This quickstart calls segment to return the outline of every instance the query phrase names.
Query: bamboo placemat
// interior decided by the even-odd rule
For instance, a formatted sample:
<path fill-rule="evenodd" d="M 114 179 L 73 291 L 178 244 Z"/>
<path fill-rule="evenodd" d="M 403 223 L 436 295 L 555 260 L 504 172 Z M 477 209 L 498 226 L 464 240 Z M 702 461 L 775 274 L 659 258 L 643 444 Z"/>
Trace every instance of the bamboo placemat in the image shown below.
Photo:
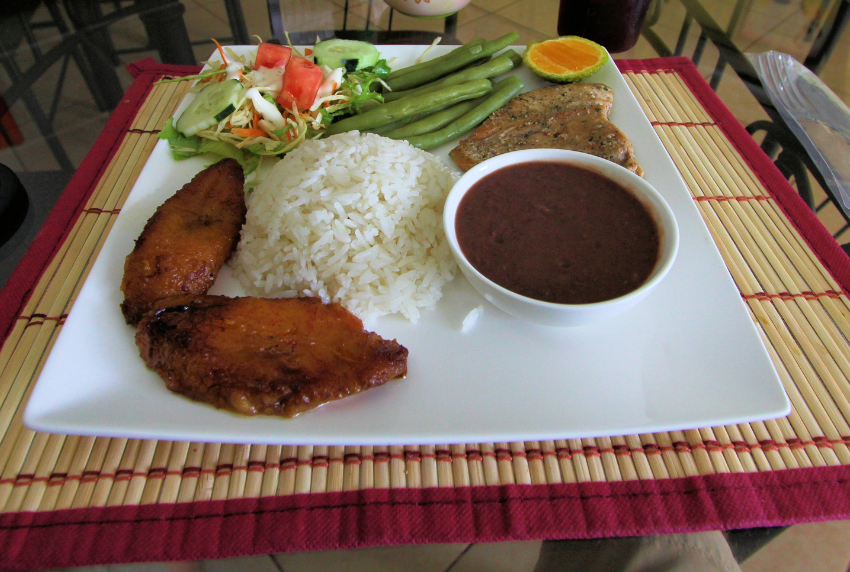
<path fill-rule="evenodd" d="M 627 71 L 625 77 L 683 177 L 765 341 L 794 407 L 789 417 L 769 421 L 639 435 L 532 442 L 347 447 L 213 444 L 42 434 L 23 427 L 21 417 L 30 390 L 97 253 L 157 139 L 156 134 L 182 97 L 183 83 L 154 85 L 76 222 L 33 290 L 0 352 L 0 512 L 49 511 L 72 508 L 129 506 L 390 488 L 454 487 L 657 480 L 728 473 L 756 473 L 798 468 L 850 465 L 850 342 L 850 304 L 845 293 L 776 202 L 747 161 L 675 70 Z"/>

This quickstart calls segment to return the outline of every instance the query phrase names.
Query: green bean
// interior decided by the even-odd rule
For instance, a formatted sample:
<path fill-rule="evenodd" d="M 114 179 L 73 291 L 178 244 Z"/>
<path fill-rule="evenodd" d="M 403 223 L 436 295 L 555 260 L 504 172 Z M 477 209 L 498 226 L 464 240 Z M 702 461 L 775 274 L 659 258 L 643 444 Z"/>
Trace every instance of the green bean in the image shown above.
<path fill-rule="evenodd" d="M 372 128 L 359 130 L 363 133 L 367 133 L 384 134 L 393 130 L 401 128 L 425 116 L 430 115 L 427 113 L 421 113 L 394 121 Z"/>
<path fill-rule="evenodd" d="M 453 105 L 454 104 L 448 104 L 438 108 L 413 115 L 407 116 L 403 118 L 374 128 L 361 130 L 363 132 L 379 134 L 384 134 L 403 127 L 411 123 L 419 120 L 441 111 Z"/>
<path fill-rule="evenodd" d="M 467 51 L 485 43 L 485 39 L 475 39 L 443 55 L 436 58 L 408 66 L 391 72 L 385 79 L 387 80 L 397 78 L 412 72 L 420 70 L 455 56 L 461 51 Z"/>
<path fill-rule="evenodd" d="M 413 136 L 431 132 L 441 128 L 455 120 L 476 107 L 485 98 L 477 98 L 479 99 L 463 101 L 436 113 L 429 114 L 424 117 L 393 130 L 383 133 L 384 136 L 393 139 L 406 139 Z"/>
<path fill-rule="evenodd" d="M 474 54 L 470 52 L 460 53 L 456 56 L 433 65 L 401 76 L 385 82 L 390 89 L 394 91 L 404 90 L 416 87 L 432 81 L 457 70 L 477 59 L 495 54 L 517 40 L 519 36 L 515 31 L 483 44 L 480 52 Z"/>
<path fill-rule="evenodd" d="M 510 49 L 503 52 L 503 53 L 509 56 L 511 60 L 515 67 L 519 67 L 522 63 L 522 55 L 517 54 L 514 50 Z"/>
<path fill-rule="evenodd" d="M 448 104 L 475 98 L 490 92 L 493 86 L 488 79 L 480 79 L 454 86 L 449 86 L 423 95 L 406 97 L 394 102 L 386 103 L 364 113 L 352 116 L 331 124 L 325 131 L 326 136 L 348 131 L 372 129 L 403 118 L 407 116 L 434 110 Z"/>
<path fill-rule="evenodd" d="M 408 95 L 416 95 L 433 91 L 442 87 L 464 83 L 473 79 L 490 78 L 506 73 L 518 65 L 517 61 L 521 63 L 521 58 L 514 50 L 509 50 L 483 64 L 465 69 L 454 73 L 434 82 L 409 90 L 385 93 L 383 97 L 385 102 L 394 101 Z"/>
<path fill-rule="evenodd" d="M 522 90 L 523 84 L 518 78 L 511 76 L 499 82 L 493 93 L 473 109 L 454 121 L 439 130 L 406 138 L 406 140 L 414 146 L 421 149 L 430 149 L 438 146 L 462 134 L 476 126 L 496 110 L 501 107 Z"/>

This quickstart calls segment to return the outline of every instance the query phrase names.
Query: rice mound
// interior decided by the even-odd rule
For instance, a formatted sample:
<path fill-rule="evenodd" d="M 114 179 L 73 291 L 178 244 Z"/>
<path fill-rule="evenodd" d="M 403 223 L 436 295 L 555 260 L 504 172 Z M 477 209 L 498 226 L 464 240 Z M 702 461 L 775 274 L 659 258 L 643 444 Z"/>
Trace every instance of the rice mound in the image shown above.
<path fill-rule="evenodd" d="M 271 297 L 313 296 L 340 303 L 368 324 L 380 315 L 399 313 L 415 324 L 422 309 L 433 307 L 440 298 L 442 286 L 453 278 L 456 267 L 441 223 L 445 197 L 457 177 L 440 160 L 404 141 L 396 141 L 373 134 L 361 134 L 355 131 L 307 142 L 285 156 L 247 197 L 248 214 L 232 264 L 239 280 L 250 294 Z"/>

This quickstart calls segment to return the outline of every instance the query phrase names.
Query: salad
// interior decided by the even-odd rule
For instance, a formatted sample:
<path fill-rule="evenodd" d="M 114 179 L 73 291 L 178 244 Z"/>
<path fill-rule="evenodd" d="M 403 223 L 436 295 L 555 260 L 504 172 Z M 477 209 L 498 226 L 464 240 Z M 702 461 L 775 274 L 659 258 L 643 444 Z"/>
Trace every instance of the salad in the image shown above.
<path fill-rule="evenodd" d="M 169 142 L 173 158 L 179 160 L 205 153 L 238 159 L 247 175 L 255 171 L 264 157 L 276 157 L 294 149 L 305 140 L 320 137 L 337 116 L 359 114 L 368 101 L 383 102 L 383 96 L 372 88 L 375 83 L 381 84 L 391 70 L 373 44 L 351 40 L 331 39 L 316 44 L 302 54 L 293 47 L 261 42 L 253 59 L 218 46 L 222 62 L 204 62 L 215 69 L 196 75 L 169 81 L 197 79 L 195 98 L 177 119 L 169 119 L 158 137 Z"/>

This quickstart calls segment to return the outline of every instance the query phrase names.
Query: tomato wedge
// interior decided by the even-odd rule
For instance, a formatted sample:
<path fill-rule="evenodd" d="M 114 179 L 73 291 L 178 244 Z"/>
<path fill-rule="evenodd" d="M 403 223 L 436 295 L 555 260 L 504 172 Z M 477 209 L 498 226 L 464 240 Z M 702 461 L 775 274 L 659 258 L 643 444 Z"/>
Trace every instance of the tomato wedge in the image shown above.
<path fill-rule="evenodd" d="M 323 75 L 319 66 L 304 58 L 294 56 L 289 61 L 282 76 L 282 88 L 277 100 L 284 108 L 292 111 L 295 104 L 300 112 L 308 110 L 312 105 L 323 80 Z"/>
<path fill-rule="evenodd" d="M 255 61 L 255 70 L 264 67 L 270 68 L 277 67 L 282 68 L 286 66 L 290 59 L 292 51 L 291 47 L 264 42 L 259 44 Z"/>

